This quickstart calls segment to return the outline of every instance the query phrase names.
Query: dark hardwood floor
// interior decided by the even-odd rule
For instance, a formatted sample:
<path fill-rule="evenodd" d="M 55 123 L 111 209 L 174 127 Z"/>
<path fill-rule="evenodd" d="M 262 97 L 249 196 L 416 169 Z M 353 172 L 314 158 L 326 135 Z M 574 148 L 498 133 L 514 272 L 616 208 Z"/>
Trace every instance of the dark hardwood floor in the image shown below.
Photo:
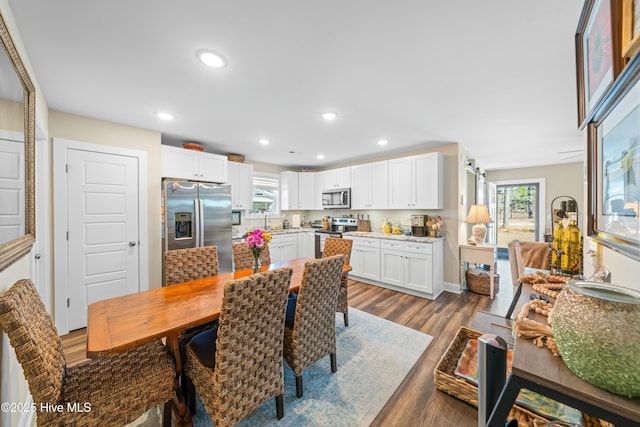
<path fill-rule="evenodd" d="M 500 282 L 500 291 L 492 301 L 489 297 L 469 292 L 465 292 L 459 295 L 445 292 L 435 301 L 424 299 L 351 280 L 349 286 L 349 302 L 350 306 L 433 336 L 434 339 L 371 425 L 376 426 L 430 426 L 473 427 L 477 426 L 477 409 L 436 389 L 433 382 L 433 372 L 438 362 L 452 340 L 460 326 L 469 326 L 476 313 L 482 310 L 501 314 L 506 313 L 512 296 L 512 288 L 507 262 L 498 262 L 498 271 L 502 276 Z M 74 364 L 86 359 L 85 350 L 85 330 L 78 330 L 62 337 L 64 350 L 69 364 Z"/>

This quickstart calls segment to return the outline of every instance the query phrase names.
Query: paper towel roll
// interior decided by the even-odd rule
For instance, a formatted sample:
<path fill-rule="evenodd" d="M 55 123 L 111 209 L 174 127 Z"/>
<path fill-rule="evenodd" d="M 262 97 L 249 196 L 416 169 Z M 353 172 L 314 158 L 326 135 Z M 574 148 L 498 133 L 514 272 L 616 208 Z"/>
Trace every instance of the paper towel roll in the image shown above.
<path fill-rule="evenodd" d="M 293 214 L 292 217 L 292 228 L 300 228 L 300 214 Z"/>

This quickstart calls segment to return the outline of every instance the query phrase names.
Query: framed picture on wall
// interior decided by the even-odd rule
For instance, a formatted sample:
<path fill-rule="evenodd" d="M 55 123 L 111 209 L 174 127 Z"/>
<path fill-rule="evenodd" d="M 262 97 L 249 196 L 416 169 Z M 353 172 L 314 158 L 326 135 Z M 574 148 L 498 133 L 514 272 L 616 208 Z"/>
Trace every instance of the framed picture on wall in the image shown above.
<path fill-rule="evenodd" d="M 631 66 L 613 89 L 610 103 L 598 113 L 588 129 L 589 153 L 589 206 L 590 233 L 592 238 L 613 249 L 626 254 L 640 261 L 640 57 L 636 57 L 630 64 Z"/>
<path fill-rule="evenodd" d="M 577 82 L 578 86 L 578 123 L 580 128 L 584 127 L 622 69 L 622 56 L 620 52 L 621 32 L 620 18 L 621 12 L 620 3 L 615 0 L 587 0 L 584 6 L 576 35 Z"/>
<path fill-rule="evenodd" d="M 640 0 L 623 0 L 622 21 L 622 42 L 621 46 L 624 58 L 629 59 L 640 51 Z"/>

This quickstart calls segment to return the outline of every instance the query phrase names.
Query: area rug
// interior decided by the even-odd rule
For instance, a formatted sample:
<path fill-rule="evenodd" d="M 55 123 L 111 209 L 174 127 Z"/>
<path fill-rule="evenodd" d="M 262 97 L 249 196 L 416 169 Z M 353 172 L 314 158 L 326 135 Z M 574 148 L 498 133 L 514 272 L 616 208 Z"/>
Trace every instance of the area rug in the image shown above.
<path fill-rule="evenodd" d="M 355 309 L 349 308 L 350 327 L 344 327 L 341 313 L 337 314 L 337 357 L 338 369 L 336 373 L 331 374 L 329 357 L 324 358 L 306 370 L 303 375 L 304 395 L 300 400 L 295 395 L 295 378 L 290 368 L 285 364 L 284 419 L 276 420 L 274 398 L 268 401 L 242 421 L 239 425 L 244 427 L 267 426 L 369 426 L 432 340 L 431 336 Z M 193 419 L 193 427 L 208 427 L 213 425 L 198 398 L 197 412 Z"/>

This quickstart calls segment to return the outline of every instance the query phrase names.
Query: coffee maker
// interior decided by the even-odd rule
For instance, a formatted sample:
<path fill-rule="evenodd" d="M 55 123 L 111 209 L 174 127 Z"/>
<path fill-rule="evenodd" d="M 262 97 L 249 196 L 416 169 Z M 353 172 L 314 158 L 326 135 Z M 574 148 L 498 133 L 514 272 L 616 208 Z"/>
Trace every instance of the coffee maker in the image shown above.
<path fill-rule="evenodd" d="M 428 236 L 428 231 L 426 226 L 427 216 L 425 215 L 413 215 L 411 220 L 412 230 L 412 235 L 417 236 Z"/>

